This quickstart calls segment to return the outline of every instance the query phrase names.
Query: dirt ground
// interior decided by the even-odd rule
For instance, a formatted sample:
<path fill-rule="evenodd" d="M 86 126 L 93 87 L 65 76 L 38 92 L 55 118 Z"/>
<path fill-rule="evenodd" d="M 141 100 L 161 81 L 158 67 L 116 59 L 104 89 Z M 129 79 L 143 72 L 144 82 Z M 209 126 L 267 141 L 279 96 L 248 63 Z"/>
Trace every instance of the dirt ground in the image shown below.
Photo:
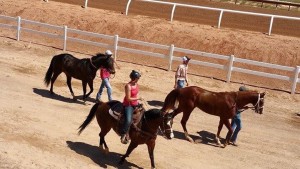
<path fill-rule="evenodd" d="M 66 85 L 65 76 L 61 75 L 55 84 L 54 90 L 57 95 L 49 96 L 49 88 L 45 87 L 43 79 L 51 59 L 54 55 L 62 53 L 61 42 L 53 39 L 23 34 L 20 42 L 14 40 L 15 32 L 0 28 L 0 72 L 1 103 L 0 110 L 0 168 L 26 169 L 39 168 L 75 168 L 151 168 L 146 145 L 139 146 L 131 155 L 122 167 L 117 164 L 121 155 L 125 153 L 127 146 L 120 143 L 119 137 L 112 131 L 105 137 L 111 152 L 107 155 L 98 150 L 99 128 L 95 119 L 79 137 L 76 130 L 84 120 L 93 104 L 94 98 L 101 82 L 97 77 L 94 82 L 95 90 L 85 104 L 82 100 L 73 101 Z M 192 85 L 196 85 L 212 91 L 236 91 L 243 82 L 251 89 L 261 91 L 266 91 L 265 109 L 262 115 L 257 114 L 250 110 L 243 112 L 243 128 L 239 135 L 238 141 L 239 147 L 229 146 L 224 149 L 216 146 L 213 140 L 219 121 L 218 117 L 209 115 L 195 108 L 186 126 L 194 139 L 199 139 L 199 143 L 193 144 L 185 140 L 180 123 L 181 115 L 177 116 L 174 121 L 175 138 L 169 141 L 158 135 L 155 151 L 155 162 L 157 168 L 286 168 L 300 168 L 300 116 L 296 116 L 300 111 L 300 104 L 299 85 L 295 96 L 288 93 L 290 84 L 286 83 L 236 74 L 233 83 L 227 83 L 214 77 L 219 77 L 207 69 L 190 66 L 190 80 Z M 193 23 L 169 22 L 163 19 L 151 18 L 144 16 L 127 16 L 106 10 L 90 8 L 86 11 L 77 5 L 69 5 L 65 3 L 22 0 L 0 0 L 0 15 L 19 16 L 23 18 L 59 25 L 67 25 L 74 28 L 112 35 L 116 34 L 128 38 L 163 44 L 176 43 L 180 47 L 221 54 L 234 54 L 245 58 L 291 66 L 300 65 L 300 39 L 296 37 L 279 35 L 267 36 L 259 32 L 231 29 L 217 29 L 207 26 Z M 174 71 L 167 71 L 163 61 L 122 53 L 118 53 L 120 69 L 111 81 L 114 99 L 120 100 L 124 97 L 123 86 L 129 80 L 128 75 L 132 69 L 140 70 L 142 77 L 139 82 L 141 87 L 141 94 L 146 100 L 149 107 L 160 108 L 167 93 L 172 89 L 174 81 Z M 68 52 L 80 58 L 84 58 L 99 51 L 99 49 L 73 44 L 68 44 Z M 80 80 L 72 80 L 73 88 L 76 95 L 81 97 L 82 91 Z M 227 131 L 224 127 L 220 136 L 225 137 Z"/>

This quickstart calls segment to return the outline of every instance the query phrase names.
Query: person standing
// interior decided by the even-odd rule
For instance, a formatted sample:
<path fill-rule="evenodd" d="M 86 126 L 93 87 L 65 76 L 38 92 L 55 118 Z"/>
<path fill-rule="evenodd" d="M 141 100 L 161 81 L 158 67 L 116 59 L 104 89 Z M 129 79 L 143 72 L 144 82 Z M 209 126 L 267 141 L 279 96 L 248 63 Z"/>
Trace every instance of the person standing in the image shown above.
<path fill-rule="evenodd" d="M 177 68 L 175 75 L 175 83 L 174 88 L 183 88 L 185 86 L 185 82 L 186 82 L 186 86 L 189 86 L 187 75 L 188 64 L 190 59 L 189 57 L 185 56 L 183 57 L 182 58 L 182 64 L 180 64 Z"/>
<path fill-rule="evenodd" d="M 242 128 L 242 124 L 241 113 L 249 107 L 246 106 L 242 109 L 238 109 L 235 116 L 232 118 L 231 127 L 233 131 L 233 133 L 230 140 L 232 144 L 232 145 L 237 146 L 238 146 L 237 143 L 236 144 L 238 134 Z M 239 91 L 247 91 L 248 89 L 244 86 L 240 86 Z"/>
<path fill-rule="evenodd" d="M 138 100 L 144 100 L 140 97 L 139 96 L 139 88 L 138 81 L 141 76 L 140 73 L 134 70 L 132 70 L 132 72 L 130 74 L 130 82 L 128 82 L 125 86 L 125 96 L 123 100 L 123 105 L 125 110 L 124 113 L 124 123 L 122 127 L 120 132 L 121 136 L 121 143 L 126 144 L 128 143 L 128 141 L 126 137 L 126 135 L 129 129 L 132 122 L 133 114 L 134 109 L 139 105 Z"/>
<path fill-rule="evenodd" d="M 112 98 L 112 88 L 110 84 L 109 77 L 110 79 L 110 72 L 105 68 L 100 68 L 100 77 L 102 81 L 98 92 L 96 97 L 96 101 L 98 102 L 101 101 L 101 96 L 103 92 L 104 87 L 108 88 L 107 89 L 108 100 L 110 101 L 114 100 Z M 110 56 L 112 56 L 112 52 L 110 50 L 106 50 L 105 55 Z"/>

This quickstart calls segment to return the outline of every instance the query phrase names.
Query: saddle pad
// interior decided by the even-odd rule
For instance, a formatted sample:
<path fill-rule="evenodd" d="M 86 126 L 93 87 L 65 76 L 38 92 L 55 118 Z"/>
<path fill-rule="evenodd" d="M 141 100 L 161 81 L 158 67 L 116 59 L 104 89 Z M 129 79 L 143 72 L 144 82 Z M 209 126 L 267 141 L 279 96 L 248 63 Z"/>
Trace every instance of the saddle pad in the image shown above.
<path fill-rule="evenodd" d="M 123 104 L 121 102 L 115 101 L 117 102 L 111 102 L 110 105 L 111 108 L 109 110 L 109 114 L 114 118 L 117 120 L 120 120 L 121 114 L 121 113 L 123 110 Z"/>

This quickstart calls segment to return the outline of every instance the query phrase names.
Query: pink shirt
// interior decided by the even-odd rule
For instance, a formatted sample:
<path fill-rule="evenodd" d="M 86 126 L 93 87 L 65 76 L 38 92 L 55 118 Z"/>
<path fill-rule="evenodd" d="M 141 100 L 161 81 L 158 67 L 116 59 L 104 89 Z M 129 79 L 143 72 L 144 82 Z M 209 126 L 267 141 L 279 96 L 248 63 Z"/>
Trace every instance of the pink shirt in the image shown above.
<path fill-rule="evenodd" d="M 105 68 L 101 68 L 100 71 L 100 75 L 101 79 L 109 78 L 110 76 L 110 72 Z"/>
<path fill-rule="evenodd" d="M 130 97 L 133 98 L 137 98 L 137 97 L 139 90 L 138 84 L 134 85 L 136 86 L 131 86 Z M 125 106 L 129 106 L 129 105 L 133 106 L 137 106 L 138 104 L 138 100 L 136 100 L 128 102 L 126 98 L 126 95 L 123 100 L 123 105 Z"/>

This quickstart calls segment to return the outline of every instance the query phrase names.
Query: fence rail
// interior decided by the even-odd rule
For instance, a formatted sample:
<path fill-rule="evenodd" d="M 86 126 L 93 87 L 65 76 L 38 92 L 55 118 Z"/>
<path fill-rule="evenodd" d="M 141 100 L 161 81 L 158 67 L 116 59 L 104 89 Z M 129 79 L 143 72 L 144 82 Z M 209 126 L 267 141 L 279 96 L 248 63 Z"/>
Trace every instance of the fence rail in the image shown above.
<path fill-rule="evenodd" d="M 1 15 L 0 14 L 0 18 L 15 21 L 17 26 L 6 24 L 0 23 L 0 27 L 12 29 L 15 29 L 17 33 L 16 40 L 20 40 L 21 29 L 31 33 L 43 35 L 56 38 L 59 38 L 63 40 L 63 51 L 67 50 L 67 41 L 71 41 L 90 45 L 97 46 L 114 50 L 115 55 L 115 59 L 117 59 L 117 52 L 122 51 L 156 57 L 163 59 L 167 59 L 169 62 L 168 69 L 171 70 L 171 65 L 174 60 L 180 61 L 181 57 L 174 56 L 174 52 L 182 52 L 188 54 L 192 54 L 198 57 L 205 57 L 212 58 L 216 60 L 223 60 L 228 62 L 224 64 L 219 64 L 196 60 L 191 60 L 190 64 L 198 65 L 220 69 L 227 72 L 226 81 L 230 82 L 232 72 L 239 72 L 252 75 L 276 79 L 287 81 L 291 82 L 291 93 L 294 94 L 296 90 L 297 83 L 300 83 L 299 72 L 300 74 L 300 66 L 292 67 L 279 65 L 268 63 L 245 59 L 235 57 L 234 55 L 229 56 L 210 53 L 208 53 L 201 51 L 192 50 L 176 47 L 172 43 L 170 46 L 158 44 L 135 40 L 123 38 L 121 38 L 117 35 L 113 36 L 95 33 L 73 29 L 71 29 L 66 26 L 61 26 L 51 25 L 34 21 L 24 20 L 19 17 L 14 18 Z M 287 71 L 292 73 L 292 77 L 276 74 L 269 73 L 237 67 L 233 66 L 235 62 L 240 63 L 251 65 L 283 71 Z M 119 45 L 118 42 L 123 42 L 131 44 L 154 48 L 156 49 L 165 50 L 169 54 L 156 53 L 127 47 Z M 21 27 L 22 22 L 29 24 L 37 25 L 49 28 L 58 29 L 62 30 L 62 34 L 57 34 Z M 103 43 L 77 38 L 72 37 L 68 37 L 68 32 L 77 34 L 105 39 L 111 41 L 111 43 Z"/>
<path fill-rule="evenodd" d="M 201 6 L 192 5 L 186 4 L 169 2 L 153 0 L 137 0 L 143 2 L 162 4 L 165 5 L 169 5 L 173 6 L 171 13 L 170 20 L 172 23 L 176 7 L 182 7 L 200 9 L 216 11 L 219 11 L 220 13 L 218 21 L 218 26 L 216 27 L 220 28 L 221 26 L 222 19 L 224 12 L 231 13 L 235 13 L 247 15 L 261 16 L 264 17 L 270 17 L 270 23 L 269 28 L 268 35 L 271 35 L 274 19 L 278 18 L 283 19 L 296 20 L 300 20 L 300 18 L 298 17 L 293 17 L 277 15 L 273 15 L 260 13 L 249 12 L 232 10 L 226 9 L 217 8 Z M 131 3 L 131 0 L 128 0 L 128 2 L 126 8 L 126 15 L 128 15 L 128 11 Z"/>

